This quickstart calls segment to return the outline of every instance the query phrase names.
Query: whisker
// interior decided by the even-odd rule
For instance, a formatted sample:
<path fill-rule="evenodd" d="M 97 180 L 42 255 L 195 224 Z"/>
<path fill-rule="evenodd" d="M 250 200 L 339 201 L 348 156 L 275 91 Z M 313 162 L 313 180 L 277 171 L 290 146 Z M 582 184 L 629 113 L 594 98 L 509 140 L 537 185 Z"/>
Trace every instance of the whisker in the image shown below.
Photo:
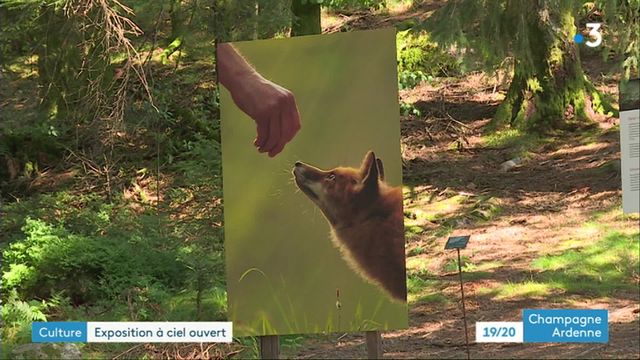
<path fill-rule="evenodd" d="M 282 189 L 276 189 L 272 192 L 272 196 L 280 196 L 284 194 L 284 190 Z"/>

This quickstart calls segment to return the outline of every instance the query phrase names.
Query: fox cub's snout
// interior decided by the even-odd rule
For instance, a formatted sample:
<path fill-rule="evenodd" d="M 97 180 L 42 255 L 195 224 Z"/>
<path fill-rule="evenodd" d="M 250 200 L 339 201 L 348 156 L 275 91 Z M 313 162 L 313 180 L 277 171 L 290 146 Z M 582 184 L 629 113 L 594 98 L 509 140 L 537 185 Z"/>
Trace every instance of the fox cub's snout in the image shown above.
<path fill-rule="evenodd" d="M 402 197 L 401 189 L 388 186 L 384 181 L 384 170 L 382 161 L 376 158 L 373 152 L 369 150 L 359 168 L 341 167 L 325 170 L 300 162 L 296 162 L 293 173 L 296 185 L 322 211 L 332 228 L 334 242 L 350 265 L 365 278 L 381 286 L 396 299 L 406 301 L 406 294 Z"/>

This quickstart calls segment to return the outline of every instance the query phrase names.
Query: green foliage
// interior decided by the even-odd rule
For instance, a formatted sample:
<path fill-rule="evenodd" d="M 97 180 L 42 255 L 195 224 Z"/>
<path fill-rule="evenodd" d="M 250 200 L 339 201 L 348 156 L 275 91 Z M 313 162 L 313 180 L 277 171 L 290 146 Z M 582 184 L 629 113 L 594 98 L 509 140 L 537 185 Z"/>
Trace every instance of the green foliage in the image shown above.
<path fill-rule="evenodd" d="M 477 266 L 471 262 L 469 257 L 463 255 L 461 258 L 461 267 L 463 272 L 470 272 L 476 270 Z M 456 257 L 455 259 L 451 259 L 446 262 L 443 266 L 443 271 L 448 273 L 453 272 L 458 272 L 458 261 Z"/>
<path fill-rule="evenodd" d="M 547 0 L 541 2 L 492 0 L 482 2 L 470 0 L 455 0 L 449 2 L 432 16 L 425 25 L 432 30 L 432 34 L 437 41 L 444 44 L 455 45 L 459 51 L 466 50 L 465 55 L 481 60 L 489 68 L 501 64 L 505 58 L 512 56 L 526 65 L 532 67 L 542 65 L 534 63 L 540 54 L 535 53 L 541 49 L 535 46 L 542 41 L 548 41 L 547 36 L 561 36 L 565 39 L 570 38 L 574 34 L 554 34 L 553 31 L 564 31 L 561 27 L 561 17 L 567 13 L 575 14 L 581 1 L 563 0 L 559 1 Z M 544 32 L 540 33 L 535 31 L 535 23 L 545 28 Z M 538 16 L 545 16 L 539 22 Z"/>
<path fill-rule="evenodd" d="M 7 122 L 0 124 L 0 157 L 5 156 L 15 159 L 21 164 L 21 176 L 30 178 L 34 175 L 33 171 L 37 168 L 43 167 L 51 165 L 51 158 L 55 158 L 60 157 L 63 152 L 63 144 L 58 136 L 56 128 L 47 121 L 37 121 L 33 121 L 29 118 L 25 119 L 19 119 L 11 116 L 7 120 Z M 0 169 L 0 182 L 9 178 L 10 173 L 6 167 L 2 166 Z"/>
<path fill-rule="evenodd" d="M 221 170 L 220 143 L 214 139 L 210 139 L 206 138 L 202 135 L 196 135 L 195 141 L 188 141 L 185 145 L 186 151 L 184 151 L 177 156 L 174 167 L 177 172 L 184 176 L 179 180 L 191 184 L 204 184 L 213 181 L 215 185 L 221 186 Z"/>
<path fill-rule="evenodd" d="M 476 198 L 473 198 L 469 200 L 471 206 L 469 210 L 469 216 L 479 221 L 489 221 L 495 219 L 502 211 L 499 201 L 497 199 L 487 195 L 481 195 Z"/>
<path fill-rule="evenodd" d="M 291 11 L 291 0 L 266 0 L 244 1 L 215 0 L 213 9 L 214 17 L 214 33 L 218 41 L 234 41 L 269 38 L 274 37 L 287 32 L 291 25 L 292 16 Z"/>
<path fill-rule="evenodd" d="M 611 231 L 599 241 L 593 244 L 576 249 L 567 250 L 557 254 L 551 254 L 538 258 L 532 262 L 532 268 L 542 270 L 541 279 L 555 287 L 570 293 L 590 293 L 602 296 L 610 296 L 620 289 L 638 289 L 635 280 L 639 276 L 640 257 L 640 233 L 627 234 Z"/>
<path fill-rule="evenodd" d="M 46 309 L 52 305 L 44 301 L 40 301 L 32 300 L 27 302 L 20 299 L 16 291 L 12 290 L 2 303 L 0 311 L 2 322 L 2 339 L 8 340 L 19 343 L 27 342 L 30 338 L 31 323 L 34 321 L 48 321 L 45 313 Z"/>
<path fill-rule="evenodd" d="M 405 236 L 410 237 L 417 235 L 418 235 L 424 232 L 424 230 L 422 227 L 414 225 L 409 225 L 411 226 L 405 226 Z"/>
<path fill-rule="evenodd" d="M 10 244 L 3 254 L 3 291 L 15 290 L 25 298 L 50 298 L 59 293 L 69 296 L 75 304 L 95 304 L 102 301 L 111 301 L 128 299 L 137 302 L 143 302 L 158 296 L 167 289 L 179 285 L 184 271 L 170 251 L 160 251 L 152 245 L 162 239 L 154 238 L 160 234 L 149 234 L 150 228 L 145 229 L 145 236 L 137 232 L 133 224 L 126 224 L 116 220 L 118 225 L 128 227 L 131 231 L 126 233 L 107 225 L 101 230 L 112 234 L 108 236 L 92 235 L 97 229 L 89 226 L 85 234 L 73 233 L 61 226 L 54 226 L 40 220 L 27 218 L 22 229 L 25 238 Z"/>
<path fill-rule="evenodd" d="M 422 115 L 422 112 L 413 104 L 402 102 L 400 102 L 400 111 L 401 115 L 406 116 L 416 116 L 418 117 Z"/>
<path fill-rule="evenodd" d="M 497 300 L 511 299 L 513 298 L 524 299 L 528 299 L 546 297 L 550 296 L 554 289 L 548 284 L 529 280 L 518 283 L 508 282 L 495 288 L 488 288 L 482 287 L 477 290 L 479 295 L 489 296 Z"/>
<path fill-rule="evenodd" d="M 375 10 L 384 8 L 387 4 L 387 0 L 298 0 L 300 5 L 304 6 L 309 4 L 314 5 L 320 5 L 336 12 L 347 12 L 356 11 Z"/>
<path fill-rule="evenodd" d="M 459 75 L 462 71 L 461 62 L 450 54 L 444 51 L 435 43 L 431 41 L 427 32 L 423 31 L 414 31 L 410 29 L 403 31 L 399 31 L 396 36 L 398 65 L 399 89 L 412 88 L 424 81 L 431 81 L 434 77 L 451 76 Z"/>
<path fill-rule="evenodd" d="M 37 25 L 38 12 L 35 9 L 39 3 L 33 1 L 17 0 L 5 0 L 0 3 L 0 30 L 0 53 L 2 57 L 1 67 L 5 68 L 19 55 L 29 50 L 29 43 L 24 41 L 25 37 L 33 37 L 36 33 L 35 29 Z M 5 19 L 10 19 L 13 21 L 5 21 Z"/>
<path fill-rule="evenodd" d="M 352 11 L 363 10 L 378 9 L 383 8 L 386 4 L 387 0 L 318 0 L 321 4 L 334 11 Z"/>
<path fill-rule="evenodd" d="M 409 257 L 411 257 L 423 254 L 428 250 L 424 247 L 419 245 L 410 250 L 407 255 Z"/>
<path fill-rule="evenodd" d="M 37 2 L 18 0 L 0 2 L 0 17 L 16 21 L 0 21 L 3 80 L 0 89 L 4 107 L 0 113 L 0 245 L 2 252 L 3 351 L 5 344 L 28 340 L 30 322 L 34 319 L 61 320 L 224 320 L 227 309 L 224 269 L 222 221 L 219 111 L 215 75 L 214 43 L 229 34 L 233 39 L 276 36 L 287 31 L 290 23 L 288 1 L 260 1 L 260 15 L 244 17 L 240 8 L 250 2 L 222 1 L 128 1 L 123 4 L 133 7 L 135 14 L 126 15 L 144 30 L 144 35 L 130 37 L 141 56 L 134 61 L 143 66 L 153 100 L 152 104 L 140 79 L 133 78 L 120 94 L 126 102 L 116 102 L 112 96 L 121 80 L 114 75 L 130 59 L 125 52 L 102 49 L 96 39 L 103 33 L 97 24 L 84 24 L 99 19 L 93 11 L 84 17 L 72 11 L 70 4 L 83 5 L 74 0 Z M 83 100 L 95 90 L 99 107 L 106 112 L 88 111 Z M 46 36 L 52 51 L 45 54 L 37 52 Z M 17 178 L 13 178 L 4 161 L 12 161 L 18 170 Z M 223 24 L 210 19 L 222 14 L 234 14 Z M 85 74 L 77 68 L 83 58 L 89 65 Z M 120 15 L 125 12 L 113 2 L 109 2 Z M 94 81 L 102 73 L 105 80 Z M 63 174 L 67 181 L 57 181 Z"/>
<path fill-rule="evenodd" d="M 531 267 L 538 272 L 531 275 L 533 278 L 524 282 L 504 284 L 492 289 L 479 289 L 479 293 L 499 299 L 519 297 L 547 297 L 553 294 L 572 295 L 614 296 L 619 291 L 637 291 L 637 279 L 639 272 L 640 236 L 638 232 L 627 234 L 614 231 L 609 231 L 604 237 L 597 242 L 555 253 L 544 255 L 532 261 Z M 573 239 L 568 241 L 580 244 L 584 243 L 584 239 Z"/>
<path fill-rule="evenodd" d="M 438 10 L 426 23 L 437 42 L 453 46 L 471 62 L 480 62 L 487 70 L 506 65 L 513 65 L 513 78 L 505 99 L 497 111 L 495 119 L 498 123 L 531 130 L 547 130 L 560 128 L 567 124 L 588 121 L 590 111 L 586 108 L 589 99 L 596 90 L 584 74 L 581 66 L 579 52 L 591 50 L 578 47 L 572 40 L 575 34 L 583 29 L 577 27 L 576 21 L 584 2 L 576 0 L 515 1 L 495 0 L 483 1 L 463 0 L 453 0 Z M 604 25 L 613 31 L 608 38 L 619 48 L 626 52 L 627 59 L 624 66 L 637 68 L 637 32 L 630 36 L 626 36 L 629 28 L 637 29 L 639 23 L 638 0 L 618 6 L 613 5 L 621 2 L 606 1 L 605 11 L 611 22 Z"/>
<path fill-rule="evenodd" d="M 589 17 L 598 14 L 602 16 L 593 19 L 606 25 L 603 31 L 603 48 L 608 50 L 604 52 L 604 56 L 610 56 L 609 52 L 622 55 L 623 62 L 617 66 L 623 71 L 623 79 L 628 79 L 638 76 L 640 56 L 640 32 L 637 30 L 640 26 L 640 0 L 617 1 L 615 0 L 599 0 L 591 2 L 585 2 L 582 8 L 585 12 L 584 16 Z"/>
<path fill-rule="evenodd" d="M 413 88 L 419 84 L 425 81 L 429 81 L 434 78 L 431 76 L 427 76 L 422 70 L 412 71 L 403 71 L 398 73 L 398 77 L 399 89 L 401 90 Z"/>
<path fill-rule="evenodd" d="M 407 279 L 407 285 L 408 299 L 409 303 L 420 302 L 445 302 L 447 301 L 446 297 L 441 294 L 440 289 L 442 285 L 441 281 L 437 280 L 427 279 L 428 274 L 413 274 L 409 273 Z"/>
<path fill-rule="evenodd" d="M 63 192 L 54 197 L 46 195 L 28 202 L 17 203 L 4 208 L 11 216 L 4 217 L 1 227 L 3 234 L 14 233 L 5 239 L 12 241 L 3 251 L 2 294 L 16 294 L 19 299 L 45 299 L 68 298 L 72 307 L 65 307 L 59 304 L 42 308 L 66 319 L 88 317 L 95 319 L 94 311 L 101 311 L 108 320 L 145 320 L 156 319 L 191 320 L 197 318 L 222 320 L 226 315 L 226 292 L 206 291 L 212 287 L 224 286 L 224 278 L 215 274 L 223 274 L 223 260 L 221 256 L 221 237 L 218 231 L 215 237 L 200 235 L 211 228 L 191 221 L 170 229 L 165 219 L 152 214 L 135 214 L 125 207 L 101 204 L 102 199 L 91 195 L 83 199 Z M 185 234 L 179 232 L 187 228 L 194 233 L 189 236 L 201 236 L 203 242 L 184 245 Z M 195 289 L 180 301 L 179 312 L 171 304 L 182 289 Z M 53 223 L 22 216 L 23 213 L 40 214 Z M 87 312 L 78 312 L 73 308 L 84 308 Z M 15 228 L 21 224 L 21 230 L 16 235 Z M 12 300 L 3 297 L 4 304 Z"/>
<path fill-rule="evenodd" d="M 115 75 L 115 68 L 110 59 L 120 51 L 131 54 L 130 40 L 139 33 L 135 23 L 126 21 L 127 9 L 117 2 L 106 2 L 99 6 L 94 2 L 78 1 L 74 0 L 37 2 L 25 0 L 13 0 L 0 4 L 8 15 L 18 13 L 29 14 L 12 17 L 12 24 L 6 30 L 10 39 L 34 44 L 30 47 L 11 47 L 6 49 L 9 56 L 37 55 L 38 80 L 40 84 L 41 107 L 51 119 L 56 119 L 62 131 L 69 131 L 79 124 L 85 124 L 98 118 L 108 118 L 121 119 L 119 105 L 123 100 L 118 94 L 118 90 L 127 87 L 127 78 L 117 81 Z M 132 60 L 133 55 L 127 59 Z"/>
<path fill-rule="evenodd" d="M 423 289 L 429 285 L 429 282 L 418 275 L 411 275 L 411 273 L 408 277 L 407 282 L 407 290 L 409 294 L 416 294 L 423 290 Z"/>
<path fill-rule="evenodd" d="M 260 345 L 259 341 L 257 337 L 242 337 L 233 339 L 243 346 L 243 350 L 240 356 L 245 359 L 260 359 Z"/>
<path fill-rule="evenodd" d="M 483 137 L 483 142 L 487 147 L 494 148 L 510 148 L 510 156 L 524 158 L 530 156 L 529 152 L 541 145 L 552 140 L 547 137 L 544 137 L 538 134 L 524 131 L 519 129 L 508 128 L 506 129 L 491 131 L 487 132 Z"/>

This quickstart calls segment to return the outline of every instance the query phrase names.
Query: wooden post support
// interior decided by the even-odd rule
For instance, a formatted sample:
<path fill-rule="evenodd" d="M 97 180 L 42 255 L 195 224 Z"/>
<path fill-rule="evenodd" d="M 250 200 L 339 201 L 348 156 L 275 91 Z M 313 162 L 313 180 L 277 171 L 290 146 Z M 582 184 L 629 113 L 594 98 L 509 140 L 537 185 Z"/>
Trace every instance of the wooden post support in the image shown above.
<path fill-rule="evenodd" d="M 266 336 L 260 336 L 260 353 L 261 359 L 279 359 L 280 353 L 279 337 L 276 335 L 270 335 Z"/>
<path fill-rule="evenodd" d="M 368 359 L 382 359 L 383 357 L 382 340 L 381 331 L 366 331 L 366 342 L 368 357 Z"/>

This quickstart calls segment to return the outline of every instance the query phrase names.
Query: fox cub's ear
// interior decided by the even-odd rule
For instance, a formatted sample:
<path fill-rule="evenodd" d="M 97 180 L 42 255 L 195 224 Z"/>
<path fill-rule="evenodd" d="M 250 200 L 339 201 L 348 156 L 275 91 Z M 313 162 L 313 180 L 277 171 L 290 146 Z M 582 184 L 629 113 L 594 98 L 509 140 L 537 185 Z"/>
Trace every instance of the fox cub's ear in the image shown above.
<path fill-rule="evenodd" d="M 377 163 L 375 155 L 371 150 L 366 154 L 361 166 L 361 170 L 363 187 L 363 191 L 367 191 L 378 192 L 378 177 L 379 175 Z"/>
<path fill-rule="evenodd" d="M 371 171 L 377 171 L 376 160 L 375 154 L 371 150 L 366 153 L 366 154 L 361 164 L 360 170 L 362 179 L 364 179 L 368 176 Z M 376 172 L 376 176 L 378 175 Z"/>
<path fill-rule="evenodd" d="M 384 181 L 384 177 L 385 177 L 383 165 L 382 160 L 378 158 L 376 158 L 376 162 L 377 168 L 379 175 L 379 179 L 382 181 Z"/>

